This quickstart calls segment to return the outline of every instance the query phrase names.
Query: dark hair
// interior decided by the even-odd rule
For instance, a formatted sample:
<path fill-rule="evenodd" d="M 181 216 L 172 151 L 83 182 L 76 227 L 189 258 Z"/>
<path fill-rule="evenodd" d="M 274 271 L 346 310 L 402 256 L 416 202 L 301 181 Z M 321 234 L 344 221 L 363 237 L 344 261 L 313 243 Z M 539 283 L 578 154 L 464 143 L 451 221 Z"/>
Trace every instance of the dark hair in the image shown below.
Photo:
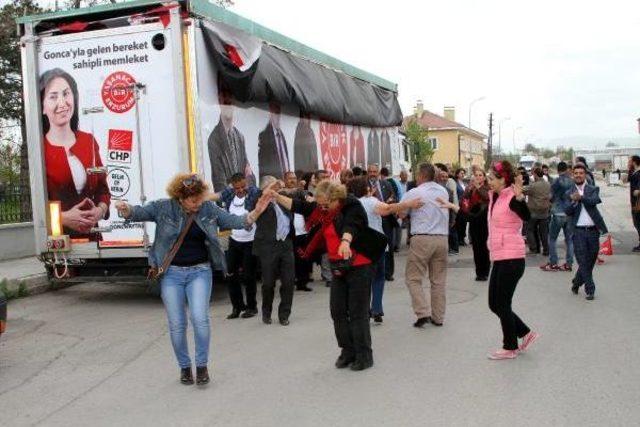
<path fill-rule="evenodd" d="M 494 175 L 498 178 L 503 178 L 505 181 L 505 186 L 509 186 L 514 183 L 515 177 L 513 167 L 510 162 L 505 160 L 496 163 L 492 165 L 491 169 Z"/>
<path fill-rule="evenodd" d="M 352 171 L 354 175 L 354 177 L 358 177 L 363 175 L 364 173 L 363 169 L 361 167 L 357 166 L 356 166 L 352 168 Z"/>
<path fill-rule="evenodd" d="M 74 98 L 74 111 L 70 121 L 70 127 L 73 132 L 78 131 L 79 117 L 79 100 L 77 84 L 72 76 L 60 68 L 54 68 L 43 73 L 40 78 L 39 84 L 41 107 L 44 100 L 45 91 L 48 85 L 56 78 L 62 78 L 69 84 Z M 51 127 L 47 116 L 43 112 L 42 116 L 43 120 L 42 124 L 43 132 L 45 135 Z"/>
<path fill-rule="evenodd" d="M 640 165 L 640 156 L 636 155 L 632 155 L 630 159 L 632 163 L 636 165 Z"/>
<path fill-rule="evenodd" d="M 577 156 L 576 159 L 576 163 L 582 163 L 585 169 L 585 171 L 588 167 L 587 161 L 586 161 L 585 157 L 581 156 Z"/>
<path fill-rule="evenodd" d="M 288 175 L 292 175 L 296 176 L 296 180 L 297 178 L 298 177 L 296 172 L 290 170 L 285 172 L 284 171 L 283 177 L 285 180 Z"/>
<path fill-rule="evenodd" d="M 562 161 L 560 161 L 557 166 L 557 169 L 559 173 L 565 172 L 568 168 L 568 166 L 566 162 Z"/>
<path fill-rule="evenodd" d="M 542 164 L 541 168 L 543 169 L 547 168 L 548 170 L 549 166 L 546 164 Z"/>
<path fill-rule="evenodd" d="M 418 172 L 419 176 L 423 177 L 427 182 L 432 182 L 435 178 L 435 166 L 429 163 L 421 163 L 418 167 Z"/>
<path fill-rule="evenodd" d="M 442 163 L 436 163 L 433 165 L 442 171 L 443 171 L 448 173 L 448 169 L 447 166 Z"/>
<path fill-rule="evenodd" d="M 380 169 L 380 175 L 385 176 L 383 177 L 388 177 L 390 173 L 389 174 L 389 169 L 386 167 L 384 167 Z"/>
<path fill-rule="evenodd" d="M 302 178 L 305 182 L 304 189 L 308 191 L 309 185 L 314 174 L 310 172 L 307 172 L 306 174 L 305 172 Z"/>
<path fill-rule="evenodd" d="M 243 173 L 237 172 L 232 175 L 229 180 L 230 183 L 236 183 L 246 179 L 245 175 Z"/>
<path fill-rule="evenodd" d="M 354 178 L 353 172 L 349 169 L 344 169 L 340 172 L 339 177 L 340 181 L 342 184 L 346 184 Z"/>
<path fill-rule="evenodd" d="M 541 167 L 537 167 L 533 169 L 533 173 L 536 177 L 540 178 L 544 177 L 542 176 L 544 175 Z"/>
<path fill-rule="evenodd" d="M 320 170 L 315 171 L 314 175 L 317 181 L 320 177 L 320 174 L 328 174 L 328 172 L 327 171 L 323 169 L 318 169 Z"/>
<path fill-rule="evenodd" d="M 457 175 L 458 176 L 460 172 L 465 172 L 466 175 L 466 170 L 463 168 L 459 168 L 455 171 L 455 175 L 454 175 L 457 179 Z"/>
<path fill-rule="evenodd" d="M 363 197 L 367 195 L 370 187 L 369 181 L 368 181 L 367 177 L 361 176 L 355 178 L 348 182 L 347 186 L 348 192 L 352 194 L 358 198 Z"/>
<path fill-rule="evenodd" d="M 575 171 L 577 169 L 581 169 L 585 171 L 585 174 L 587 170 L 586 165 L 580 162 L 577 162 L 573 167 L 572 169 Z"/>

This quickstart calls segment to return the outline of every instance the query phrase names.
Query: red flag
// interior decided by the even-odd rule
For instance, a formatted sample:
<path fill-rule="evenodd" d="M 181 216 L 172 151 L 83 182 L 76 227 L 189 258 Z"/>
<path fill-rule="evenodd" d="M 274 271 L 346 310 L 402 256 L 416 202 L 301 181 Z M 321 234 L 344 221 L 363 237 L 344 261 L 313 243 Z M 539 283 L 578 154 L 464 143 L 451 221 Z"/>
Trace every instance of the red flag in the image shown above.
<path fill-rule="evenodd" d="M 59 25 L 58 28 L 61 32 L 80 32 L 85 30 L 89 25 L 89 23 L 88 23 L 77 21 L 71 23 Z"/>

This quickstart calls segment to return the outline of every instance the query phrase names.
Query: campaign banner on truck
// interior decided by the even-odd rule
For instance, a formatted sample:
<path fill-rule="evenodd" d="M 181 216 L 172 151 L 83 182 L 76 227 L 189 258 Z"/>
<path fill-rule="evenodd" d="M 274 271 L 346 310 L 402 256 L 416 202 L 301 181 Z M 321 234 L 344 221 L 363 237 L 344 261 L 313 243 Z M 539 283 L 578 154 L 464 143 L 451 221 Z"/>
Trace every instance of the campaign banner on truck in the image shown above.
<path fill-rule="evenodd" d="M 170 102 L 173 76 L 171 55 L 163 28 L 153 24 L 119 31 L 99 31 L 43 38 L 38 47 L 38 61 L 44 154 L 49 202 L 61 202 L 63 232 L 71 237 L 75 243 L 95 241 L 102 247 L 133 247 L 142 245 L 145 227 L 151 236 L 151 227 L 141 223 L 128 223 L 118 215 L 114 205 L 119 200 L 138 205 L 144 196 L 149 200 L 163 196 L 164 187 L 172 172 L 176 172 L 175 159 L 171 152 L 162 153 L 166 141 L 176 134 L 174 101 Z"/>
<path fill-rule="evenodd" d="M 396 127 L 371 128 L 364 126 L 328 122 L 302 111 L 296 106 L 291 104 L 240 102 L 233 97 L 231 88 L 224 85 L 207 46 L 201 29 L 196 28 L 196 43 L 199 132 L 203 142 L 201 155 L 205 177 L 213 183 L 215 191 L 220 191 L 227 186 L 232 175 L 238 173 L 244 174 L 248 182 L 258 184 L 261 177 L 271 175 L 281 179 L 286 171 L 296 172 L 299 176 L 320 169 L 326 170 L 332 178 L 337 179 L 341 170 L 358 166 L 366 169 L 368 163 L 375 163 L 382 167 L 386 167 L 393 173 L 399 173 L 400 144 Z M 220 55 L 226 55 L 228 60 L 238 66 L 238 82 L 251 80 L 252 66 L 237 60 L 235 52 L 239 49 L 255 63 L 260 60 L 255 40 L 249 40 L 245 33 L 234 36 L 228 27 L 208 24 L 208 31 L 219 31 Z"/>

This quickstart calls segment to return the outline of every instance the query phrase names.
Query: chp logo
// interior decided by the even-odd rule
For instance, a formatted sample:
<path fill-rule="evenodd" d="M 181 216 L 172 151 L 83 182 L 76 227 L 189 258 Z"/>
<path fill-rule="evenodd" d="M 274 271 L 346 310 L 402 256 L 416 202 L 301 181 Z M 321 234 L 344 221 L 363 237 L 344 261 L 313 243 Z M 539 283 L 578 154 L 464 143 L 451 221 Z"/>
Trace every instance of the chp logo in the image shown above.
<path fill-rule="evenodd" d="M 346 129 L 344 125 L 338 124 L 321 122 L 320 127 L 320 146 L 324 169 L 330 172 L 333 178 L 338 178 L 341 170 L 348 167 L 348 149 Z"/>
<path fill-rule="evenodd" d="M 133 137 L 132 139 L 133 132 L 128 130 L 124 130 L 110 129 L 108 135 L 108 157 L 111 162 L 124 163 L 131 163 L 131 156 Z"/>
<path fill-rule="evenodd" d="M 136 82 L 134 78 L 128 73 L 121 71 L 117 71 L 108 76 L 103 83 L 101 92 L 103 102 L 108 109 L 115 113 L 124 113 L 130 110 L 135 105 L 135 96 L 132 87 Z"/>

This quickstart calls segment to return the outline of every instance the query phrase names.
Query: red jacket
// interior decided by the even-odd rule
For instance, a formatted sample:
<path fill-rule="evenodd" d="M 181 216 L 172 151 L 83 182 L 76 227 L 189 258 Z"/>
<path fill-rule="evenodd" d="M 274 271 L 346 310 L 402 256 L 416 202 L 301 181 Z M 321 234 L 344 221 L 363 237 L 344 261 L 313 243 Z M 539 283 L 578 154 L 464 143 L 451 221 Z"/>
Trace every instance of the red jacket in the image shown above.
<path fill-rule="evenodd" d="M 86 198 L 91 199 L 96 206 L 102 201 L 109 207 L 111 197 L 108 186 L 105 173 L 93 174 L 87 174 L 87 182 L 81 193 L 77 193 L 68 162 L 65 148 L 52 145 L 45 136 L 44 140 L 45 152 L 45 161 L 47 181 L 47 188 L 49 201 L 60 201 L 63 213 Z M 80 161 L 85 168 L 94 167 L 94 151 L 95 153 L 95 167 L 103 167 L 100 156 L 99 146 L 91 134 L 80 131 L 75 131 L 76 143 L 69 149 Z M 91 237 L 66 228 L 64 232 L 75 238 Z M 107 210 L 106 218 L 110 214 Z"/>

